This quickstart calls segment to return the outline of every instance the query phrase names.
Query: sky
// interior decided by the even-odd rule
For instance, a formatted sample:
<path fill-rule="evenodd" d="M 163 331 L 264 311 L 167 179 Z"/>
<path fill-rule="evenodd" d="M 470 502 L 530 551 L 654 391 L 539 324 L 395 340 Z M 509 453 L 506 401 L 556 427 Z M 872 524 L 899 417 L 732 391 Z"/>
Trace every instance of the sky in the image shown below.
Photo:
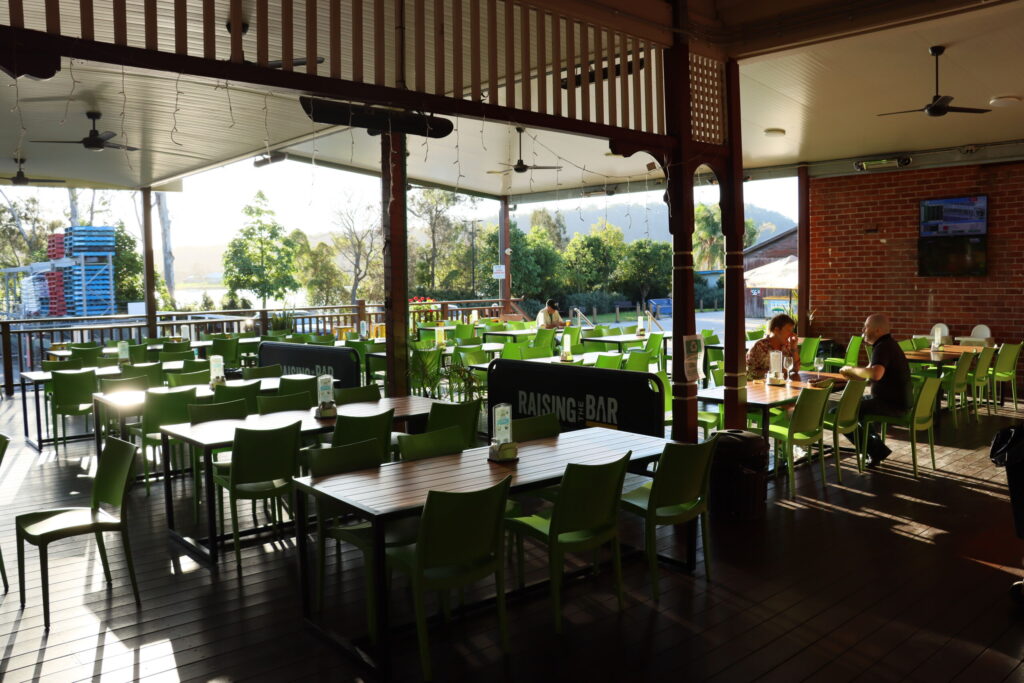
<path fill-rule="evenodd" d="M 250 160 L 235 163 L 185 179 L 181 193 L 168 193 L 174 246 L 196 246 L 227 243 L 244 223 L 242 207 L 251 202 L 257 190 L 262 190 L 286 230 L 301 229 L 311 235 L 333 230 L 333 217 L 338 209 L 353 203 L 372 207 L 375 216 L 379 206 L 380 186 L 377 178 L 287 160 L 256 169 Z M 776 211 L 796 220 L 797 211 L 796 178 L 746 182 L 744 188 L 745 202 Z M 67 209 L 67 192 L 62 188 L 22 188 L 3 186 L 2 190 L 11 200 L 28 196 L 38 196 L 48 216 L 59 220 Z M 610 205 L 624 202 L 653 203 L 662 201 L 662 191 L 658 191 L 602 198 L 572 199 L 544 203 L 551 210 L 574 211 L 581 207 Z M 137 236 L 141 234 L 138 193 L 116 192 L 112 204 L 113 211 L 124 220 L 126 227 Z M 492 219 L 498 212 L 498 202 L 481 200 L 472 211 L 465 212 L 464 218 Z M 695 188 L 695 200 L 710 204 L 718 200 L 718 186 L 708 185 Z M 159 226 L 154 212 L 155 247 L 159 249 Z M 86 202 L 90 192 L 84 191 Z"/>

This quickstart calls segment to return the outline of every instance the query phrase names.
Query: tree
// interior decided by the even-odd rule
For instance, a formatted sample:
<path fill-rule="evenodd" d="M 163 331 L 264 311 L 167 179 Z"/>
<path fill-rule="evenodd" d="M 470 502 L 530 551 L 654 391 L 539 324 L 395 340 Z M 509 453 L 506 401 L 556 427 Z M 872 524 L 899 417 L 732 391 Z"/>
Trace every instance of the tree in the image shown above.
<path fill-rule="evenodd" d="M 245 206 L 242 212 L 250 219 L 229 244 L 223 258 L 225 283 L 231 291 L 249 291 L 259 298 L 264 309 L 269 298 L 279 298 L 300 287 L 294 276 L 295 246 L 291 239 L 285 235 L 283 227 L 277 222 L 264 194 L 260 190 L 255 195 L 253 203 Z"/>
<path fill-rule="evenodd" d="M 454 192 L 430 188 L 417 190 L 410 198 L 408 211 L 423 222 L 427 238 L 427 250 L 419 257 L 426 262 L 426 279 L 419 284 L 432 289 L 438 286 L 438 268 L 441 249 L 456 243 L 464 226 L 451 218 L 450 213 L 452 209 L 466 203 L 474 204 L 475 200 Z M 409 249 L 412 256 L 413 249 Z"/>
<path fill-rule="evenodd" d="M 383 274 L 382 232 L 379 218 L 372 221 L 368 219 L 371 207 L 367 207 L 365 211 L 360 211 L 348 202 L 345 207 L 338 210 L 335 214 L 335 224 L 340 230 L 332 236 L 333 246 L 348 268 L 351 278 L 350 303 L 355 304 L 359 297 L 360 286 L 370 275 L 376 263 L 380 263 L 381 279 Z M 379 288 L 383 289 L 382 281 Z"/>
<path fill-rule="evenodd" d="M 29 197 L 23 200 L 11 200 L 1 189 L 0 194 L 6 205 L 6 210 L 0 209 L 0 267 L 19 266 L 35 261 L 46 260 L 47 237 L 64 224 L 60 221 L 49 221 L 44 218 L 41 205 L 36 197 Z"/>
<path fill-rule="evenodd" d="M 336 305 L 347 297 L 346 276 L 336 263 L 336 254 L 333 248 L 325 243 L 320 243 L 315 247 L 306 251 L 298 261 L 299 278 L 306 293 L 307 302 L 314 306 Z"/>
<path fill-rule="evenodd" d="M 669 291 L 672 274 L 672 250 L 669 243 L 653 241 L 649 239 L 639 239 L 628 245 L 624 257 L 619 263 L 614 275 L 615 287 L 635 301 L 643 302 L 652 296 L 662 296 Z"/>
<path fill-rule="evenodd" d="M 549 230 L 541 226 L 534 225 L 525 239 L 526 251 L 520 256 L 513 252 L 513 262 L 518 258 L 526 258 L 531 260 L 535 266 L 536 274 L 532 282 L 521 282 L 515 288 L 524 297 L 543 299 L 554 297 L 562 293 L 564 287 L 562 278 L 563 258 L 558 246 L 552 241 Z"/>
<path fill-rule="evenodd" d="M 694 212 L 694 226 L 693 241 L 694 263 L 696 268 L 700 270 L 721 270 L 724 265 L 725 246 L 724 235 L 722 231 L 720 206 L 716 204 L 710 207 L 703 204 L 696 204 Z M 752 218 L 744 221 L 744 248 L 751 246 L 756 242 L 759 231 Z"/>
<path fill-rule="evenodd" d="M 129 233 L 121 221 L 115 227 L 115 250 L 113 260 L 115 299 L 116 306 L 119 311 L 126 310 L 128 302 L 145 301 L 144 270 L 144 263 L 135 237 Z M 159 308 L 174 309 L 175 304 L 167 289 L 166 284 L 159 273 L 155 273 L 154 287 Z"/>
<path fill-rule="evenodd" d="M 561 211 L 557 211 L 553 214 L 546 209 L 537 209 L 532 212 L 530 217 L 531 233 L 533 228 L 540 228 L 546 232 L 552 244 L 559 250 L 564 249 L 568 241 L 566 225 L 564 216 Z"/>
<path fill-rule="evenodd" d="M 571 292 L 582 292 L 598 290 L 607 287 L 625 248 L 624 238 L 620 229 L 603 221 L 593 226 L 590 235 L 576 233 L 565 249 L 564 261 L 565 283 Z"/>

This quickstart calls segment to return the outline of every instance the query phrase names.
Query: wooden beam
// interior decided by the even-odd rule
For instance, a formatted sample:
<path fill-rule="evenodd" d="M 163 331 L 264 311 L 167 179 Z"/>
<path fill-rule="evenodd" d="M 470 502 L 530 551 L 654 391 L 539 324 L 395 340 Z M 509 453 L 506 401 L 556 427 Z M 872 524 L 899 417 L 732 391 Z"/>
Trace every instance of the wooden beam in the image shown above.
<path fill-rule="evenodd" d="M 21 51 L 70 57 L 118 65 L 123 64 L 137 67 L 270 87 L 295 90 L 309 95 L 356 101 L 367 104 L 394 107 L 410 111 L 502 121 L 527 127 L 622 141 L 637 149 L 652 150 L 669 150 L 674 142 L 672 136 L 652 134 L 510 108 L 487 103 L 421 93 L 398 88 L 264 68 L 251 64 L 234 64 L 228 61 L 150 51 L 140 48 L 83 40 L 0 25 L 0 44 Z"/>
<path fill-rule="evenodd" d="M 61 34 L 61 21 L 59 0 L 45 0 L 45 12 L 46 32 L 54 34 Z"/>
<path fill-rule="evenodd" d="M 329 9 L 329 42 L 330 64 L 330 74 L 332 78 L 341 78 L 341 62 L 342 58 L 341 45 L 341 4 L 340 0 L 330 0 Z M 352 42 L 354 43 L 355 24 L 353 28 Z"/>
<path fill-rule="evenodd" d="M 294 30 L 293 26 L 294 14 L 294 4 L 293 0 L 281 0 L 280 6 L 281 10 L 280 20 L 281 32 L 281 53 L 282 70 L 287 71 L 292 71 L 294 67 Z"/>
<path fill-rule="evenodd" d="M 387 328 L 386 343 L 387 364 L 386 383 L 388 396 L 409 396 L 408 337 L 408 290 L 406 202 L 406 139 L 404 134 L 383 132 L 381 136 L 381 152 L 382 224 L 384 243 L 385 324 Z"/>
<path fill-rule="evenodd" d="M 94 5 L 93 0 L 80 0 L 79 7 L 81 33 L 81 37 L 86 40 L 94 40 Z"/>
<path fill-rule="evenodd" d="M 174 10 L 175 28 L 175 52 L 186 56 L 188 52 L 188 17 L 187 0 L 175 0 Z"/>
<path fill-rule="evenodd" d="M 257 52 L 257 64 L 265 67 L 269 60 L 269 7 L 268 0 L 257 0 L 256 11 L 257 21 L 256 30 Z"/>
<path fill-rule="evenodd" d="M 241 0 L 231 0 L 229 9 L 230 37 L 230 44 L 231 62 L 240 63 L 243 61 L 243 52 L 242 39 L 243 35 L 242 24 L 242 4 Z"/>
<path fill-rule="evenodd" d="M 127 46 L 127 13 L 126 0 L 114 0 L 113 7 L 114 41 L 116 45 Z"/>
<path fill-rule="evenodd" d="M 809 336 L 811 330 L 808 318 L 810 287 L 810 240 L 809 173 L 807 164 L 800 164 L 797 169 L 798 191 L 798 219 L 797 223 L 798 249 L 798 299 L 797 312 L 798 332 L 799 336 Z"/>
<path fill-rule="evenodd" d="M 144 6 L 144 37 L 146 50 L 159 50 L 159 44 L 157 18 L 157 0 L 146 0 Z"/>
<path fill-rule="evenodd" d="M 146 319 L 147 333 L 149 337 L 159 337 L 156 321 L 157 306 L 155 292 L 155 280 L 154 257 L 152 230 L 152 192 L 150 186 L 141 189 L 142 215 L 142 243 L 144 266 L 144 296 L 146 311 Z"/>
<path fill-rule="evenodd" d="M 318 59 L 318 19 L 317 4 L 316 0 L 306 0 L 305 12 L 306 18 L 305 52 L 307 61 L 305 69 L 307 74 L 316 75 L 318 70 L 317 57 Z"/>

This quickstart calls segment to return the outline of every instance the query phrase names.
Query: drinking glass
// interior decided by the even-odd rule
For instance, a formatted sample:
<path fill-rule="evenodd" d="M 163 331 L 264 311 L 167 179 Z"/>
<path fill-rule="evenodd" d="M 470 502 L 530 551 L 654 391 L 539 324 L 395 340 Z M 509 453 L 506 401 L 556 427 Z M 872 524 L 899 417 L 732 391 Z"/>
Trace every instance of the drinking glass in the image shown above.
<path fill-rule="evenodd" d="M 825 366 L 825 362 L 824 358 L 820 356 L 816 356 L 814 360 L 814 367 L 817 372 L 822 372 Z"/>
<path fill-rule="evenodd" d="M 793 364 L 793 360 L 791 356 L 785 356 L 783 360 L 783 366 L 785 371 L 787 382 L 790 380 L 790 374 L 792 370 Z"/>

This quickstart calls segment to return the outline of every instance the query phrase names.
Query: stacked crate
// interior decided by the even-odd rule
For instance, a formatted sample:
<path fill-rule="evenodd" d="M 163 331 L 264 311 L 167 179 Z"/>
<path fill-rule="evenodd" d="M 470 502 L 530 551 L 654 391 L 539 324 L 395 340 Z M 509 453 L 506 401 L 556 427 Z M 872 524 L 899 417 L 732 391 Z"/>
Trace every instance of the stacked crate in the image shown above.
<path fill-rule="evenodd" d="M 113 227 L 88 226 L 73 226 L 67 229 L 64 242 L 66 256 L 84 257 L 84 267 L 76 265 L 70 268 L 70 287 L 66 287 L 66 297 L 68 312 L 77 316 L 105 315 L 115 313 L 115 303 L 113 297 L 113 271 L 111 262 L 115 249 L 115 233 Z"/>
<path fill-rule="evenodd" d="M 65 274 L 64 269 L 45 273 L 49 297 L 48 315 L 57 317 L 67 315 L 65 300 L 64 278 Z M 60 233 L 49 235 L 47 246 L 47 257 L 51 260 L 61 259 L 65 257 L 64 244 L 64 235 Z"/>

